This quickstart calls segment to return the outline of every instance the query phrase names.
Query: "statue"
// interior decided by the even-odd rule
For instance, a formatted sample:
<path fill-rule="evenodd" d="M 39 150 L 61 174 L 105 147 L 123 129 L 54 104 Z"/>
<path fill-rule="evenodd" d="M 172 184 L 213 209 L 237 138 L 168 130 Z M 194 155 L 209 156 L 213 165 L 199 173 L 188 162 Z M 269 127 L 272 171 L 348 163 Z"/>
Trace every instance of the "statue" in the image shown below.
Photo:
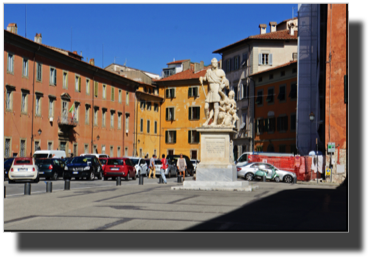
<path fill-rule="evenodd" d="M 203 125 L 205 127 L 229 127 L 233 128 L 235 123 L 238 118 L 236 114 L 237 110 L 236 105 L 234 98 L 234 91 L 232 90 L 229 92 L 228 97 L 221 91 L 225 88 L 229 88 L 229 82 L 225 75 L 224 71 L 222 69 L 218 69 L 218 62 L 216 58 L 211 59 L 212 68 L 207 70 L 205 77 L 200 77 L 199 79 L 203 88 L 203 81 L 208 81 L 209 85 L 208 95 L 205 94 L 206 98 L 205 103 L 205 116 L 207 120 Z M 210 120 L 213 119 L 213 122 L 209 125 Z"/>

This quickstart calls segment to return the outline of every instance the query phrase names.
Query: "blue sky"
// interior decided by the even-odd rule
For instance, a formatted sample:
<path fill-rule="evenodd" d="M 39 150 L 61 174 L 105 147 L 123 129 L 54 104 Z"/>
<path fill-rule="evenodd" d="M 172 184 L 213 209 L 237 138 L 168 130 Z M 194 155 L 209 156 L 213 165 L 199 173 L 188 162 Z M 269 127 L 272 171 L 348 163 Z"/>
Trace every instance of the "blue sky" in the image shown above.
<path fill-rule="evenodd" d="M 219 60 L 222 56 L 211 52 L 252 35 L 259 34 L 259 24 L 264 23 L 268 25 L 270 21 L 280 22 L 292 18 L 292 7 L 297 7 L 297 4 L 26 4 L 4 4 L 4 29 L 10 23 L 17 23 L 19 35 L 25 36 L 25 21 L 26 23 L 26 38 L 33 40 L 36 33 L 41 33 L 43 44 L 74 51 L 81 52 L 85 61 L 95 57 L 95 66 L 104 67 L 114 62 L 135 68 L 159 74 L 168 62 L 175 60 L 190 59 L 194 62 L 204 61 L 208 65 L 214 56 Z M 25 9 L 28 13 L 25 20 Z"/>

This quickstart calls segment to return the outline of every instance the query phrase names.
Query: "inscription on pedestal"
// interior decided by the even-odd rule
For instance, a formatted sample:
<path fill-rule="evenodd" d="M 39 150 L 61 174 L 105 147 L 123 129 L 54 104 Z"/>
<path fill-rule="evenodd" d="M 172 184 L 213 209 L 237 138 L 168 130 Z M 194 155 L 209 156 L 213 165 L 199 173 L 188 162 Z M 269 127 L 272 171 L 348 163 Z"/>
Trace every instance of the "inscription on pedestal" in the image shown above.
<path fill-rule="evenodd" d="M 225 143 L 225 139 L 223 138 L 206 138 L 206 144 L 207 158 L 212 158 L 210 159 L 217 158 L 225 157 L 225 149 L 226 151 Z"/>

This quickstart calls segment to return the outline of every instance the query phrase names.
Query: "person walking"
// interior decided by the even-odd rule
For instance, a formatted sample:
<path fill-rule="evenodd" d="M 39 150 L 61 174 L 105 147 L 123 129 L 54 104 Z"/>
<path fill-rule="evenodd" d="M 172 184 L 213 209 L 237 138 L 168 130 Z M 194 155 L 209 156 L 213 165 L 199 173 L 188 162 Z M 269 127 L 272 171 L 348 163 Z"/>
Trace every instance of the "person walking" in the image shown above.
<path fill-rule="evenodd" d="M 151 159 L 150 160 L 149 169 L 150 167 L 149 176 L 147 177 L 151 178 L 150 177 L 154 179 L 156 178 L 155 162 L 156 156 L 157 155 L 153 155 Z M 151 175 L 152 173 L 152 177 Z"/>
<path fill-rule="evenodd" d="M 160 171 L 161 177 L 163 181 L 164 184 L 167 184 L 167 181 L 165 175 L 165 169 L 168 168 L 167 159 L 165 158 L 165 154 L 162 154 L 162 156 L 161 163 L 162 163 Z"/>
<path fill-rule="evenodd" d="M 180 154 L 180 158 L 177 161 L 177 166 L 180 176 L 182 172 L 183 177 L 183 181 L 185 181 L 185 175 L 187 166 L 186 164 L 186 160 L 184 159 L 182 154 Z"/>

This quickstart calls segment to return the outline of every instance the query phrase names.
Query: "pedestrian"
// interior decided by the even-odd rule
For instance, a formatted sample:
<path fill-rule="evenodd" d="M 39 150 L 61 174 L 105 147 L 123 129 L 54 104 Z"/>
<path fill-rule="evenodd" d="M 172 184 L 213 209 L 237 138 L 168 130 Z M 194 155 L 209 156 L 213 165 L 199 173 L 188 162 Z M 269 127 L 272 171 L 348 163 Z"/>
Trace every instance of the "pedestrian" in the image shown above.
<path fill-rule="evenodd" d="M 153 154 L 151 159 L 150 160 L 149 169 L 150 167 L 149 177 L 148 175 L 149 179 L 151 177 L 155 179 L 156 177 L 155 162 L 156 156 L 157 155 Z M 152 173 L 152 177 L 151 175 Z"/>
<path fill-rule="evenodd" d="M 185 175 L 187 167 L 186 162 L 186 160 L 184 159 L 182 154 L 180 154 L 180 158 L 177 161 L 177 166 L 180 176 L 182 172 L 183 177 L 183 181 L 185 181 Z"/>
<path fill-rule="evenodd" d="M 162 156 L 161 163 L 162 163 L 160 171 L 161 177 L 164 184 L 167 184 L 167 181 L 165 175 L 165 169 L 168 168 L 167 161 L 166 157 L 165 159 L 165 154 L 162 154 Z"/>

